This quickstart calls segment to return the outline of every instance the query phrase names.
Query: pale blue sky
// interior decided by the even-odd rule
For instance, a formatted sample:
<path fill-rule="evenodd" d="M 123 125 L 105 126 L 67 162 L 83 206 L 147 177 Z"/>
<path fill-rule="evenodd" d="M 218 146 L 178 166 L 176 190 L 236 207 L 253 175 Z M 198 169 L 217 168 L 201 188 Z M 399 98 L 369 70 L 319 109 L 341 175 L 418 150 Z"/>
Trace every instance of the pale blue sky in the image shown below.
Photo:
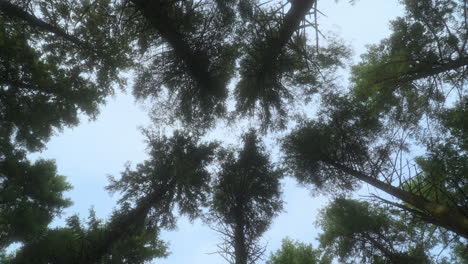
<path fill-rule="evenodd" d="M 93 206 L 98 216 L 103 218 L 108 217 L 116 201 L 103 189 L 107 182 L 107 175 L 118 176 L 127 161 L 135 164 L 142 161 L 147 157 L 145 149 L 144 138 L 138 128 L 150 126 L 150 121 L 143 106 L 135 102 L 130 93 L 117 92 L 115 96 L 109 99 L 107 104 L 101 108 L 101 112 L 96 121 L 83 119 L 80 126 L 65 129 L 52 138 L 43 152 L 31 155 L 32 159 L 39 157 L 56 160 L 59 173 L 66 176 L 75 189 L 65 195 L 73 200 L 74 205 L 66 210 L 61 219 L 57 219 L 52 225 L 62 225 L 65 218 L 77 212 L 82 218 L 87 216 L 89 208 Z M 365 45 L 375 43 L 389 34 L 389 21 L 403 12 L 397 0 L 358 0 L 353 7 L 344 0 L 337 2 L 333 1 L 319 1 L 319 9 L 328 17 L 322 17 L 319 21 L 322 31 L 334 31 L 354 48 L 356 63 L 359 54 L 365 51 Z M 293 180 L 285 179 L 283 183 L 285 206 L 284 212 L 274 220 L 270 230 L 264 235 L 264 241 L 268 243 L 267 254 L 279 248 L 281 239 L 288 237 L 317 245 L 316 239 L 318 231 L 314 223 L 317 213 L 328 201 L 328 197 L 312 197 L 306 189 L 297 186 Z M 177 231 L 163 232 L 162 238 L 170 243 L 171 254 L 168 258 L 154 261 L 163 264 L 204 263 L 208 264 L 225 263 L 217 254 L 207 254 L 216 250 L 219 235 L 197 221 L 193 225 L 180 218 Z M 239 139 L 229 132 L 220 131 L 220 133 L 211 135 L 212 138 L 227 139 L 234 143 Z"/>

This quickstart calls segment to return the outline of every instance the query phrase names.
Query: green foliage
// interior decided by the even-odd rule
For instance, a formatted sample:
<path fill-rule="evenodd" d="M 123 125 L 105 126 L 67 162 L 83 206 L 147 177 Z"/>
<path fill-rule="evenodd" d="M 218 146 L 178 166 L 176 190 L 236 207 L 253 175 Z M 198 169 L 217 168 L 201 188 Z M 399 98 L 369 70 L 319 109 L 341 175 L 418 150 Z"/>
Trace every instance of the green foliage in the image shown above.
<path fill-rule="evenodd" d="M 464 96 L 454 107 L 446 109 L 440 113 L 439 119 L 443 127 L 451 134 L 450 140 L 452 143 L 458 150 L 460 152 L 464 151 L 465 153 L 468 149 L 468 96 Z"/>
<path fill-rule="evenodd" d="M 430 263 L 428 252 L 433 246 L 431 238 L 424 238 L 424 230 L 410 222 L 405 222 L 397 217 L 396 211 L 388 212 L 387 208 L 382 208 L 368 203 L 339 198 L 334 201 L 326 208 L 322 212 L 319 222 L 324 231 L 320 236 L 320 240 L 321 246 L 334 253 L 342 261 L 348 263 L 409 263 Z"/>
<path fill-rule="evenodd" d="M 94 211 L 91 210 L 86 225 L 82 224 L 77 216 L 73 216 L 67 219 L 67 227 L 50 229 L 36 239 L 28 241 L 18 250 L 14 259 L 7 263 L 15 264 L 38 263 L 51 263 L 55 264 L 68 263 L 78 263 L 89 247 L 93 247 L 95 242 L 97 242 L 105 231 L 108 225 L 95 217 Z M 157 257 L 166 257 L 168 253 L 166 244 L 158 239 L 159 232 L 157 228 L 142 228 L 140 232 L 129 236 L 113 245 L 108 252 L 98 263 L 103 264 L 144 263 L 145 263 Z"/>
<path fill-rule="evenodd" d="M 225 101 L 228 95 L 227 84 L 234 75 L 235 65 L 235 60 L 238 55 L 237 46 L 232 37 L 235 21 L 232 6 L 212 2 L 208 3 L 198 4 L 193 1 L 168 3 L 164 1 L 152 5 L 141 1 L 132 1 L 136 4 L 133 12 L 129 12 L 132 23 L 137 19 L 137 23 L 146 24 L 150 23 L 152 27 L 149 31 L 149 36 L 143 34 L 144 39 L 137 41 L 141 44 L 138 49 L 147 62 L 137 66 L 137 76 L 134 88 L 134 93 L 137 98 L 153 98 L 158 105 L 153 114 L 159 118 L 169 117 L 170 119 L 181 120 L 184 124 L 193 126 L 197 128 L 206 128 L 212 125 L 215 118 L 223 116 L 226 112 Z M 135 12 L 141 15 L 137 17 L 133 16 Z M 165 105 L 170 105 L 170 107 L 160 107 Z M 162 47 L 165 51 L 159 52 Z"/>
<path fill-rule="evenodd" d="M 143 57 L 139 62 L 134 90 L 136 97 L 144 99 L 151 98 L 156 106 L 153 112 L 155 119 L 171 123 L 177 120 L 190 127 L 204 130 L 212 126 L 217 118 L 226 118 L 226 100 L 229 94 L 228 83 L 238 74 L 241 78 L 234 91 L 237 108 L 234 116 L 257 114 L 265 128 L 284 128 L 289 111 L 287 104 L 293 103 L 292 96 L 296 100 L 308 98 L 328 82 L 336 69 L 343 66 L 344 58 L 348 57 L 350 51 L 342 44 L 334 40 L 317 50 L 307 43 L 309 38 L 304 34 L 292 34 L 299 31 L 295 27 L 283 28 L 283 14 L 273 7 L 261 7 L 254 1 L 247 0 L 233 1 L 161 1 L 155 2 L 140 0 L 135 0 L 123 10 L 124 18 L 139 27 L 133 27 L 127 23 L 122 26 L 134 36 L 138 45 L 137 50 Z M 296 18 L 297 25 L 304 17 L 305 13 L 312 6 L 304 6 Z"/>
<path fill-rule="evenodd" d="M 19 152 L 4 154 L 0 153 L 0 184 L 1 188 L 0 197 L 0 248 L 4 248 L 13 242 L 24 242 L 31 239 L 43 232 L 56 214 L 57 215 L 65 208 L 71 205 L 71 201 L 63 197 L 63 193 L 72 187 L 65 181 L 65 177 L 57 174 L 57 169 L 54 161 L 48 160 L 39 160 L 33 163 L 26 160 L 23 153 Z"/>
<path fill-rule="evenodd" d="M 110 85 L 120 81 L 119 71 L 129 65 L 128 56 L 128 49 L 123 48 L 124 44 L 111 46 L 111 42 L 115 44 L 119 34 L 110 26 L 115 24 L 110 21 L 112 16 L 104 6 L 109 6 L 110 1 L 94 1 L 93 9 L 89 1 L 72 2 L 58 1 L 27 2 L 15 1 L 2 1 L 0 14 L 0 178 L 2 189 L 0 196 L 0 248 L 4 247 L 15 241 L 24 241 L 29 240 L 42 233 L 54 217 L 71 204 L 68 199 L 63 198 L 63 192 L 71 188 L 63 176 L 58 175 L 53 161 L 38 160 L 33 164 L 26 159 L 26 151 L 37 151 L 43 149 L 46 142 L 55 131 L 78 124 L 80 114 L 94 118 L 98 111 L 98 106 L 104 102 L 105 96 L 112 92 Z M 86 43 L 80 39 L 86 39 L 94 42 Z M 113 36 L 109 35 L 112 30 Z"/>
<path fill-rule="evenodd" d="M 119 33 L 118 29 L 113 27 L 116 21 L 111 21 L 114 10 L 110 10 L 110 0 L 100 0 L 92 4 L 88 1 L 73 2 L 55 1 L 38 2 L 29 7 L 16 6 L 17 12 L 3 10 L 0 14 L 0 73 L 2 77 L 0 81 L 0 136 L 5 140 L 13 140 L 33 151 L 39 150 L 49 138 L 55 129 L 61 129 L 67 126 L 74 126 L 78 124 L 78 115 L 81 113 L 94 118 L 98 111 L 98 106 L 104 102 L 105 96 L 112 92 L 111 84 L 121 82 L 119 75 L 120 70 L 130 66 L 128 42 Z M 26 12 L 25 18 L 15 13 L 22 12 L 24 7 L 37 12 L 35 16 Z M 90 40 L 85 43 L 82 39 Z M 44 20 L 38 20 L 37 16 Z"/>
<path fill-rule="evenodd" d="M 441 202 L 453 207 L 463 208 L 467 207 L 466 195 L 468 188 L 466 184 L 466 180 L 468 173 L 468 147 L 467 140 L 468 130 L 465 120 L 468 112 L 467 107 L 467 101 L 466 96 L 463 101 L 451 108 L 445 109 L 439 113 L 439 120 L 442 132 L 440 137 L 428 146 L 428 151 L 425 156 L 416 157 L 416 162 L 420 170 L 418 175 L 405 184 L 404 188 L 420 195 L 430 200 Z"/>
<path fill-rule="evenodd" d="M 324 255 L 322 251 L 318 249 L 314 249 L 311 245 L 291 240 L 287 238 L 283 239 L 281 248 L 273 254 L 269 258 L 266 263 L 269 264 L 332 264 L 332 258 L 328 255 Z"/>
<path fill-rule="evenodd" d="M 12 260 L 14 257 L 14 255 L 13 254 L 9 254 L 2 250 L 0 253 L 0 261 L 1 263 L 10 264 Z"/>
<path fill-rule="evenodd" d="M 200 206 L 206 205 L 210 182 L 211 178 L 207 168 L 214 158 L 214 151 L 217 145 L 216 143 L 198 143 L 198 139 L 186 133 L 176 131 L 172 137 L 158 137 L 148 133 L 148 141 L 150 149 L 150 159 L 140 164 L 133 170 L 128 166 L 119 179 L 110 178 L 111 184 L 107 187 L 110 191 L 123 193 L 119 203 L 126 203 L 132 201 L 138 201 L 154 193 L 164 194 L 161 199 L 154 204 L 152 215 L 161 226 L 168 227 L 174 227 L 175 221 L 172 211 L 176 203 L 180 213 L 188 216 L 192 219 L 200 215 L 201 211 Z"/>
<path fill-rule="evenodd" d="M 462 92 L 466 76 L 462 68 L 468 64 L 465 47 L 466 43 L 466 21 L 462 22 L 465 5 L 464 1 L 436 1 L 428 0 L 418 1 L 408 0 L 404 2 L 407 12 L 405 17 L 399 18 L 392 22 L 393 34 L 378 45 L 372 46 L 366 54 L 362 56 L 362 62 L 352 68 L 353 94 L 360 100 L 365 101 L 372 110 L 377 113 L 385 112 L 397 121 L 412 124 L 420 120 L 423 114 L 436 105 L 442 103 L 448 94 L 443 85 L 433 81 L 435 78 Z"/>
<path fill-rule="evenodd" d="M 337 169 L 329 163 L 334 162 L 351 166 L 362 166 L 368 162 L 370 157 L 378 158 L 386 152 L 380 145 L 369 147 L 384 131 L 383 126 L 378 116 L 372 114 L 365 105 L 355 101 L 350 97 L 331 94 L 323 97 L 325 107 L 320 111 L 318 120 L 310 121 L 303 121 L 288 135 L 282 139 L 282 148 L 285 155 L 284 159 L 287 167 L 302 184 L 313 184 L 312 188 L 322 191 L 339 189 L 345 191 L 350 191 L 357 187 L 356 179 Z"/>
<path fill-rule="evenodd" d="M 453 244 L 455 245 L 451 248 L 453 249 L 453 254 L 451 255 L 451 259 L 452 263 L 459 263 L 464 264 L 468 263 L 468 250 L 466 245 L 466 241 L 464 241 L 459 239 Z"/>
<path fill-rule="evenodd" d="M 262 253 L 260 239 L 282 207 L 280 184 L 281 172 L 274 167 L 255 132 L 245 133 L 243 148 L 222 150 L 217 153 L 220 169 L 214 178 L 211 174 L 217 143 L 199 143 L 199 136 L 222 118 L 256 116 L 263 130 L 285 128 L 297 106 L 308 103 L 315 94 L 320 93 L 322 105 L 317 120 L 303 121 L 283 141 L 286 170 L 290 170 L 300 182 L 324 191 L 352 191 L 363 180 L 403 200 L 403 204 L 395 204 L 410 211 L 418 218 L 444 227 L 466 237 L 466 192 L 468 131 L 466 86 L 467 44 L 466 0 L 403 0 L 407 15 L 392 22 L 393 33 L 379 44 L 370 47 L 360 63 L 352 68 L 351 89 L 345 96 L 331 91 L 334 75 L 350 52 L 341 42 L 332 40 L 322 47 L 313 47 L 306 26 L 319 26 L 306 20 L 316 1 L 311 0 L 276 2 L 247 0 L 185 1 L 162 0 L 0 1 L 0 250 L 18 240 L 24 244 L 15 257 L 1 253 L 0 260 L 9 263 L 78 263 L 83 261 L 105 263 L 142 263 L 166 255 L 166 245 L 157 239 L 159 228 L 175 228 L 174 208 L 193 219 L 209 209 L 207 218 L 225 235 L 224 251 L 239 263 L 254 263 Z M 55 131 L 78 124 L 80 113 L 93 119 L 116 84 L 123 85 L 122 71 L 129 69 L 136 75 L 132 93 L 139 99 L 154 99 L 154 120 L 177 121 L 197 134 L 175 132 L 172 138 L 149 135 L 150 159 L 132 168 L 129 164 L 118 180 L 112 178 L 109 190 L 122 193 L 121 208 L 105 223 L 91 215 L 86 226 L 76 217 L 69 218 L 67 227 L 46 229 L 52 218 L 71 203 L 62 196 L 70 187 L 51 161 L 39 160 L 33 163 L 26 160 L 26 151 L 40 151 Z M 425 226 L 396 212 L 360 202 L 339 199 L 323 212 L 321 223 L 325 231 L 321 238 L 323 246 L 336 252 L 343 261 L 372 263 L 430 263 L 428 251 L 437 243 L 451 239 L 455 261 L 466 260 L 465 240 L 449 235 L 427 239 Z M 330 263 L 330 258 L 302 243 L 285 240 L 282 249 L 273 255 L 269 263 Z M 427 150 L 410 165 L 418 169 L 417 175 L 402 173 L 404 153 L 416 146 Z M 230 92 L 237 106 L 234 113 L 226 113 Z M 428 205 L 435 205 L 447 209 L 441 218 Z M 236 75 L 240 79 L 231 92 L 228 86 Z"/>
<path fill-rule="evenodd" d="M 267 27 L 261 25 L 252 26 L 251 32 L 258 32 L 258 36 L 254 34 L 242 48 L 244 56 L 241 58 L 239 73 L 242 79 L 237 83 L 235 92 L 237 103 L 236 107 L 238 112 L 242 114 L 257 114 L 264 128 L 284 128 L 289 116 L 288 106 L 297 102 L 299 98 L 306 99 L 310 98 L 322 88 L 328 86 L 331 77 L 339 67 L 344 67 L 344 60 L 349 57 L 350 52 L 343 44 L 336 41 L 330 41 L 329 45 L 319 49 L 307 44 L 308 40 L 305 35 L 294 35 L 285 47 L 280 51 L 277 59 L 270 61 L 275 38 L 278 32 L 263 31 L 255 27 Z M 273 20 L 270 24 L 280 23 L 277 18 L 259 18 L 259 20 Z"/>
<path fill-rule="evenodd" d="M 270 222 L 270 219 L 282 208 L 280 197 L 280 188 L 279 179 L 281 174 L 273 168 L 266 153 L 255 132 L 252 131 L 244 136 L 244 144 L 237 157 L 233 152 L 224 153 L 225 157 L 221 167 L 221 171 L 213 187 L 213 209 L 221 214 L 225 218 L 225 222 L 230 224 L 235 222 L 239 214 L 249 216 L 251 223 L 245 223 L 247 227 L 256 233 L 263 233 Z"/>
<path fill-rule="evenodd" d="M 28 43 L 30 35 L 17 27 L 11 28 L 0 16 L 0 73 L 2 77 L 0 81 L 0 135 L 4 141 L 14 136 L 16 141 L 31 150 L 36 150 L 44 146 L 44 141 L 48 140 L 52 133 L 54 128 L 60 129 L 66 126 L 77 125 L 79 111 L 92 116 L 96 115 L 98 103 L 102 103 L 102 95 L 95 86 L 80 75 L 79 68 L 64 69 L 59 67 L 55 62 L 50 62 L 46 59 L 41 58 L 41 53 L 31 47 Z"/>
<path fill-rule="evenodd" d="M 320 88 L 328 84 L 337 67 L 342 67 L 350 52 L 344 45 L 336 41 L 331 41 L 322 47 L 311 47 L 309 37 L 297 28 L 313 5 L 311 0 L 296 4 L 300 8 L 291 8 L 288 25 L 283 24 L 284 14 L 275 7 L 261 7 L 253 1 L 177 1 L 163 0 L 155 2 L 144 0 L 119 1 L 103 0 L 87 1 L 54 1 L 13 3 L 15 12 L 2 7 L 6 28 L 21 27 L 20 31 L 26 34 L 27 46 L 42 55 L 41 59 L 69 75 L 63 81 L 70 87 L 68 80 L 79 82 L 83 89 L 71 89 L 82 93 L 94 91 L 98 94 L 86 101 L 96 109 L 112 91 L 111 83 L 123 83 L 118 73 L 131 67 L 136 74 L 133 90 L 135 97 L 143 99 L 152 98 L 156 106 L 153 112 L 155 119 L 170 122 L 177 120 L 190 127 L 203 130 L 212 126 L 218 118 L 226 118 L 226 100 L 229 94 L 228 84 L 237 73 L 242 78 L 236 88 L 237 114 L 258 114 L 265 128 L 283 128 L 289 113 L 288 105 L 293 101 L 308 98 Z M 79 102 L 67 101 L 71 105 L 80 107 Z M 20 26 L 26 20 L 26 28 Z"/>
<path fill-rule="evenodd" d="M 371 46 L 358 65 L 352 68 L 351 91 L 345 96 L 322 95 L 323 104 L 317 120 L 303 122 L 282 141 L 285 154 L 285 163 L 302 183 L 312 183 L 316 189 L 329 191 L 339 187 L 346 190 L 354 190 L 356 179 L 361 180 L 404 201 L 406 207 L 421 219 L 449 229 L 464 237 L 468 235 L 466 212 L 466 154 L 464 149 L 464 103 L 466 95 L 466 75 L 464 70 L 468 64 L 466 53 L 466 23 L 463 19 L 465 13 L 463 1 L 408 1 L 404 1 L 408 14 L 392 22 L 393 34 L 378 45 Z M 417 149 L 427 150 L 423 156 L 410 152 Z M 450 105 L 456 105 L 454 109 L 448 110 Z M 413 161 L 416 155 L 422 156 Z"/>
<path fill-rule="evenodd" d="M 215 223 L 214 229 L 224 235 L 225 243 L 221 246 L 225 252 L 220 252 L 230 258 L 237 263 L 254 263 L 262 253 L 262 248 L 258 245 L 260 237 L 269 227 L 273 218 L 282 208 L 280 185 L 279 181 L 281 173 L 274 169 L 265 150 L 256 134 L 253 130 L 243 136 L 243 148 L 235 152 L 231 150 L 222 152 L 223 158 L 220 171 L 212 187 L 213 198 L 211 207 L 210 220 Z"/>

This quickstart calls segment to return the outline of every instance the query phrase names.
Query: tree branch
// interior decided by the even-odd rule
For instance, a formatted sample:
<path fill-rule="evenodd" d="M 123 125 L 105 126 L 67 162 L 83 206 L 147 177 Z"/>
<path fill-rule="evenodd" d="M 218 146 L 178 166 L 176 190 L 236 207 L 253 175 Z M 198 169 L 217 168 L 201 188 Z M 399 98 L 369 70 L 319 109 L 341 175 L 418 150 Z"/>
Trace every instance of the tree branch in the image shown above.
<path fill-rule="evenodd" d="M 25 11 L 19 7 L 13 4 L 6 0 L 0 0 L 0 10 L 7 16 L 25 21 L 31 26 L 51 33 L 73 43 L 78 46 L 89 48 L 89 45 L 78 38 L 69 34 L 59 27 L 47 23 L 33 15 Z"/>
<path fill-rule="evenodd" d="M 425 198 L 411 193 L 383 182 L 375 178 L 369 176 L 363 173 L 350 168 L 344 165 L 328 159 L 322 159 L 323 162 L 332 166 L 373 186 L 417 208 L 422 212 L 426 213 L 430 217 L 436 220 L 442 226 L 468 239 L 468 218 L 463 214 L 463 210 L 457 207 L 452 207 L 432 201 L 428 200 Z"/>

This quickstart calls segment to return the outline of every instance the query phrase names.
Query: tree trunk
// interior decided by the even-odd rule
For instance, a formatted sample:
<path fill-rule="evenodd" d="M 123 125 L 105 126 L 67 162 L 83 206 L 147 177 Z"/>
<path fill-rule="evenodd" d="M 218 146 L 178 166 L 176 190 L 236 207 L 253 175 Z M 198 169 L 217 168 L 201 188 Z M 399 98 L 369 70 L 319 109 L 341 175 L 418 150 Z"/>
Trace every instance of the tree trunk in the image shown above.
<path fill-rule="evenodd" d="M 244 229 L 244 225 L 243 222 L 242 217 L 239 217 L 236 222 L 235 227 L 234 240 L 235 246 L 234 244 L 235 256 L 235 264 L 247 264 L 248 256 L 246 245 Z"/>
<path fill-rule="evenodd" d="M 212 93 L 220 90 L 215 78 L 209 70 L 210 63 L 209 58 L 205 53 L 200 50 L 196 51 L 190 46 L 186 36 L 177 28 L 177 21 L 168 15 L 173 4 L 169 3 L 171 1 L 162 1 L 136 0 L 132 0 L 145 19 L 154 27 L 174 51 L 177 57 L 183 61 L 189 74 L 202 89 L 199 91 L 204 92 Z"/>
<path fill-rule="evenodd" d="M 461 208 L 452 207 L 432 201 L 428 200 L 425 198 L 411 193 L 383 182 L 377 179 L 338 163 L 328 160 L 324 160 L 324 162 L 379 189 L 413 206 L 423 213 L 429 215 L 427 216 L 436 220 L 431 223 L 435 223 L 468 239 L 468 219 Z"/>
<path fill-rule="evenodd" d="M 416 69 L 410 70 L 391 77 L 380 79 L 370 85 L 373 85 L 388 82 L 393 84 L 398 83 L 407 83 L 426 78 L 449 71 L 457 69 L 468 65 L 468 57 L 463 57 L 452 60 L 445 63 L 425 65 L 421 63 L 420 65 L 416 65 Z M 385 67 L 393 62 L 389 62 L 381 67 Z"/>
<path fill-rule="evenodd" d="M 290 8 L 284 17 L 283 22 L 281 26 L 278 31 L 278 36 L 268 41 L 271 41 L 271 47 L 265 57 L 264 67 L 268 67 L 268 66 L 273 64 L 280 54 L 288 42 L 291 38 L 293 34 L 298 28 L 301 22 L 305 17 L 309 11 L 313 6 L 316 0 L 294 0 L 289 2 L 291 2 L 291 6 Z"/>
<path fill-rule="evenodd" d="M 103 233 L 99 240 L 90 242 L 87 248 L 83 248 L 82 252 L 79 254 L 76 264 L 93 264 L 100 263 L 102 259 L 105 255 L 109 254 L 113 246 L 120 241 L 136 234 L 141 231 L 149 212 L 153 207 L 162 205 L 160 204 L 166 195 L 172 196 L 172 192 L 174 187 L 174 182 L 169 183 L 163 188 L 146 197 L 137 203 L 136 207 L 126 214 L 119 217 L 112 221 Z"/>

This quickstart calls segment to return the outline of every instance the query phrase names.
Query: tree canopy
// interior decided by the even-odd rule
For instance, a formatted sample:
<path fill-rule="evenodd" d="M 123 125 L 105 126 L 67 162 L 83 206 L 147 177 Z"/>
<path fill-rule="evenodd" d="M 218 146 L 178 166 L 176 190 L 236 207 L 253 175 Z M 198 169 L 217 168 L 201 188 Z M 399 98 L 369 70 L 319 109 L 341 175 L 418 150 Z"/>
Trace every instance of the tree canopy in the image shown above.
<path fill-rule="evenodd" d="M 200 220 L 221 234 L 222 242 L 217 246 L 227 262 L 238 264 L 257 263 L 265 252 L 261 238 L 282 209 L 281 179 L 288 175 L 313 190 L 335 198 L 322 212 L 318 222 L 323 231 L 319 239 L 320 249 L 287 238 L 266 263 L 331 263 L 334 258 L 347 263 L 443 263 L 468 261 L 468 186 L 468 98 L 467 91 L 468 47 L 467 0 L 400 0 L 406 14 L 391 21 L 391 34 L 379 43 L 371 45 L 356 65 L 349 65 L 350 48 L 337 37 L 322 34 L 317 19 L 321 14 L 316 0 L 134 0 L 34 1 L 0 0 L 0 261 L 7 263 L 145 263 L 168 255 L 168 246 L 160 237 L 160 230 L 176 228 L 178 215 Z M 112 215 L 107 220 L 99 220 L 92 209 L 86 224 L 76 215 L 68 218 L 65 227 L 49 227 L 50 222 L 72 203 L 64 194 L 72 187 L 58 171 L 55 161 L 42 159 L 31 161 L 27 155 L 43 150 L 52 136 L 66 128 L 77 126 L 82 118 L 95 120 L 100 108 L 117 89 L 131 90 L 135 98 L 150 103 L 154 127 L 171 127 L 172 133 L 158 133 L 152 128 L 145 129 L 149 158 L 134 167 L 128 165 L 119 177 L 110 177 L 107 189 L 121 197 Z M 206 137 L 222 121 L 229 128 L 248 122 L 248 128 L 239 139 L 241 146 L 227 146 L 225 142 L 211 141 Z M 364 183 L 370 185 L 386 194 L 371 194 L 369 202 L 343 198 L 359 190 Z M 349 86 L 345 87 L 335 78 L 350 66 Z M 12 255 L 4 250 L 15 242 L 21 243 Z M 264 137 L 276 136 L 279 144 L 266 144 Z M 448 249 L 441 259 L 433 253 L 437 248 Z M 280 151 L 279 163 L 271 154 Z"/>
<path fill-rule="evenodd" d="M 431 248 L 435 246 L 437 240 L 432 237 L 434 231 L 429 228 L 423 228 L 416 223 L 401 218 L 398 212 L 389 212 L 388 208 L 384 208 L 376 206 L 372 206 L 368 203 L 338 198 L 325 208 L 319 221 L 320 225 L 323 227 L 324 233 L 320 235 L 320 244 L 334 253 L 335 251 L 338 258 L 346 263 L 430 263 L 429 253 Z"/>
<path fill-rule="evenodd" d="M 320 249 L 315 249 L 310 245 L 295 241 L 286 238 L 282 240 L 282 245 L 280 249 L 270 256 L 269 260 L 267 260 L 266 264 L 280 264 L 284 263 L 299 264 L 331 264 L 331 257 L 328 255 L 322 253 Z"/>

